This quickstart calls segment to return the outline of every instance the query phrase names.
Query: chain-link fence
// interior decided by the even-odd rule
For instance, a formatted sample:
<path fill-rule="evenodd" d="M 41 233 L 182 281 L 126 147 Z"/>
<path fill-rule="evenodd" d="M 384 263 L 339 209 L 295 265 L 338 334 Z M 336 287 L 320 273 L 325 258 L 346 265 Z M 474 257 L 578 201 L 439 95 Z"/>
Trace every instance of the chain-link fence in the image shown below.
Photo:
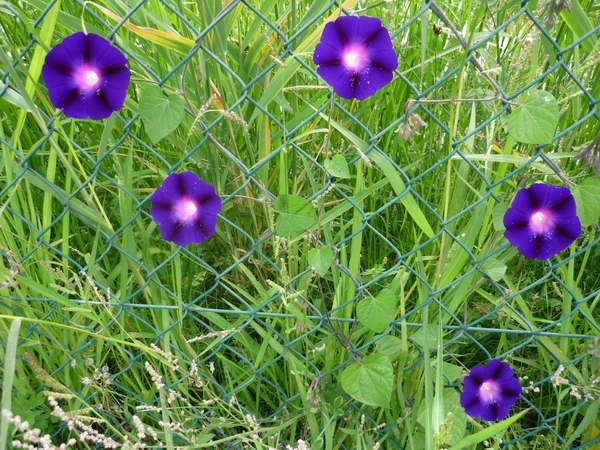
<path fill-rule="evenodd" d="M 343 395 L 342 408 L 325 409 L 339 394 L 339 372 L 390 335 L 406 342 L 399 378 L 420 377 L 424 361 L 423 334 L 436 331 L 423 326 L 423 310 L 429 310 L 431 324 L 443 309 L 444 347 L 451 363 L 469 367 L 493 357 L 508 358 L 518 375 L 525 376 L 540 359 L 556 370 L 562 364 L 571 380 L 583 385 L 595 371 L 588 348 L 598 333 L 597 237 L 589 231 L 570 252 L 547 262 L 524 261 L 494 228 L 496 204 L 509 201 L 527 179 L 580 179 L 587 173 L 571 159 L 572 147 L 591 140 L 600 128 L 597 107 L 600 100 L 600 25 L 586 27 L 580 17 L 600 18 L 595 2 L 571 2 L 571 9 L 560 10 L 560 2 L 383 2 L 374 6 L 357 1 L 200 1 L 197 16 L 188 16 L 185 2 L 173 0 L 74 2 L 26 0 L 0 3 L 3 53 L 0 96 L 4 98 L 1 129 L 0 204 L 5 279 L 0 299 L 5 331 L 11 315 L 27 318 L 18 356 L 25 365 L 53 361 L 44 371 L 116 428 L 126 426 L 136 404 L 146 404 L 157 421 L 166 396 L 153 395 L 142 345 L 156 345 L 166 391 L 179 391 L 191 418 L 185 426 L 202 428 L 224 404 L 237 404 L 263 428 L 283 423 L 298 411 L 313 407 L 328 411 L 333 424 L 364 415 L 373 439 L 388 448 L 403 448 L 406 422 L 418 392 L 400 391 L 400 410 L 370 408 Z M 127 55 L 133 78 L 124 109 L 102 123 L 68 120 L 49 105 L 35 62 L 64 36 L 81 29 L 83 21 L 87 30 L 107 37 Z M 380 16 L 389 29 L 401 62 L 392 86 L 361 104 L 334 98 L 316 74 L 311 55 L 325 21 L 353 11 Z M 224 201 L 217 234 L 204 245 L 179 248 L 159 240 L 149 214 L 149 194 L 168 173 L 192 169 L 216 186 Z M 549 371 L 546 378 L 526 380 L 521 409 L 530 408 L 518 431 L 504 437 L 506 447 L 545 448 L 543 434 L 564 446 L 581 419 L 586 399 L 546 407 L 554 392 Z M 535 88 L 555 93 L 562 117 L 552 144 L 540 146 L 515 144 L 506 134 L 506 121 L 521 95 Z M 148 138 L 138 111 L 139 94 L 149 80 L 185 100 L 187 117 L 177 131 L 154 146 Z M 277 237 L 272 201 L 283 193 L 303 196 L 319 207 L 319 226 L 296 240 Z M 356 302 L 391 285 L 402 300 L 391 324 L 382 334 L 367 333 L 355 319 Z M 319 242 L 336 250 L 336 263 L 324 277 L 304 263 L 305 254 Z M 244 427 L 214 427 L 223 447 L 243 448 Z M 304 422 L 276 435 L 273 446 L 290 444 L 310 434 Z M 345 156 L 351 178 L 334 177 L 324 163 L 337 153 Z M 592 416 L 586 436 L 569 443 L 573 448 L 594 448 L 600 441 Z M 414 113 L 428 124 L 404 141 L 397 132 Z M 76 379 L 87 369 L 96 382 L 86 384 Z M 44 412 L 42 402 L 33 397 L 25 401 Z M 458 377 L 447 374 L 450 386 L 458 387 Z M 412 241 L 405 240 L 407 227 L 415 230 Z M 464 7 L 472 9 L 472 18 L 465 23 Z M 449 187 L 445 210 L 439 201 Z M 38 390 L 56 388 L 45 380 Z M 99 387 L 104 372 L 111 383 Z"/>

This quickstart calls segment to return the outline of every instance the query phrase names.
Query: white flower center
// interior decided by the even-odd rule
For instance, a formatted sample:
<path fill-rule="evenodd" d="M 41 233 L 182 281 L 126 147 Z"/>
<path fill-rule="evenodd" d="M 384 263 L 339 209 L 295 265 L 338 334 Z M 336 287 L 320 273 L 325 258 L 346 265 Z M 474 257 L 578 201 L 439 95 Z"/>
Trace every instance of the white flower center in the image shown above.
<path fill-rule="evenodd" d="M 548 218 L 547 217 L 543 212 L 538 212 L 533 215 L 531 219 L 534 224 L 538 226 L 544 226 L 546 223 Z"/>
<path fill-rule="evenodd" d="M 352 68 L 356 68 L 360 65 L 361 59 L 361 58 L 360 54 L 356 51 L 353 50 L 349 52 L 344 56 L 344 60 L 347 67 Z"/>
<path fill-rule="evenodd" d="M 192 201 L 187 199 L 183 199 L 175 208 L 176 213 L 179 220 L 185 222 L 193 218 L 197 211 L 198 207 L 196 203 Z"/>
<path fill-rule="evenodd" d="M 185 203 L 183 209 L 184 215 L 185 213 L 188 217 L 196 213 L 197 208 L 193 201 L 188 201 L 190 202 Z"/>
<path fill-rule="evenodd" d="M 94 71 L 90 70 L 90 71 L 85 72 L 83 76 L 83 80 L 86 85 L 90 87 L 95 85 L 99 80 L 99 78 L 98 74 Z"/>
<path fill-rule="evenodd" d="M 480 398 L 486 402 L 490 402 L 494 400 L 494 396 L 498 389 L 494 382 L 487 381 L 483 383 L 482 384 L 479 391 L 480 395 Z"/>

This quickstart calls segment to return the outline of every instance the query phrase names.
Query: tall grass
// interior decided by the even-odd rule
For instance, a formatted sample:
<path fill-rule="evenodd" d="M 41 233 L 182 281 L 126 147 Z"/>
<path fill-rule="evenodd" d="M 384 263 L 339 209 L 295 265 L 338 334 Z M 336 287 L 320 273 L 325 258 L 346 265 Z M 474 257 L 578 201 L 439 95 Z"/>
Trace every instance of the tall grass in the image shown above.
<path fill-rule="evenodd" d="M 19 92 L 17 105 L 1 100 L 0 161 L 0 320 L 3 358 L 10 353 L 9 330 L 16 317 L 22 318 L 15 366 L 4 364 L 4 381 L 13 377 L 11 411 L 60 443 L 74 437 L 60 417 L 74 417 L 117 442 L 161 447 L 226 448 L 327 448 L 431 448 L 434 431 L 430 418 L 434 388 L 443 384 L 445 408 L 457 400 L 461 377 L 473 366 L 496 356 L 509 361 L 526 389 L 514 412 L 530 410 L 514 424 L 488 440 L 488 446 L 527 449 L 584 446 L 598 437 L 600 425 L 594 404 L 570 394 L 570 385 L 554 385 L 550 379 L 562 363 L 570 383 L 597 395 L 598 351 L 589 338 L 599 335 L 596 227 L 590 227 L 571 249 L 547 264 L 522 258 L 503 238 L 497 206 L 511 201 L 517 189 L 533 179 L 559 185 L 564 177 L 576 185 L 591 172 L 571 159 L 573 147 L 591 140 L 600 130 L 596 108 L 600 94 L 598 30 L 584 36 L 570 15 L 580 10 L 596 24 L 600 13 L 593 1 L 574 0 L 549 31 L 541 2 L 439 2 L 443 16 L 433 14 L 430 2 L 345 2 L 341 5 L 324 1 L 122 1 L 84 2 L 24 0 L 15 4 L 0 2 L 2 74 Z M 124 109 L 103 122 L 71 120 L 55 113 L 39 76 L 46 50 L 85 25 L 87 31 L 110 37 L 128 56 L 133 79 Z M 342 12 L 367 8 L 363 13 L 379 17 L 392 34 L 401 64 L 395 81 L 365 102 L 332 98 L 315 73 L 311 53 L 325 23 Z M 148 197 L 169 173 L 190 170 L 215 186 L 224 200 L 216 235 L 204 244 L 181 248 L 163 241 L 149 214 Z M 554 94 L 562 108 L 555 142 L 543 148 L 517 143 L 506 132 L 513 95 L 533 86 Z M 340 387 L 341 370 L 373 353 L 387 353 L 394 362 L 394 393 L 387 409 L 353 401 Z M 137 109 L 142 91 L 154 83 L 185 99 L 187 116 L 176 131 L 152 146 Z M 296 238 L 280 238 L 275 231 L 274 198 L 287 193 L 312 200 L 319 225 Z M 389 287 L 399 299 L 393 322 L 382 334 L 371 331 L 356 319 L 356 304 Z M 322 245 L 336 249 L 335 265 L 322 277 L 310 268 L 308 250 Z M 417 99 L 410 110 L 428 124 L 407 141 L 398 138 L 407 101 Z M 331 177 L 323 167 L 336 154 L 348 160 L 349 178 Z M 473 55 L 511 101 L 478 101 L 497 95 L 491 83 L 469 59 Z M 453 26 L 475 50 L 468 53 L 452 31 Z M 472 420 L 461 425 L 473 435 L 483 424 Z M 441 354 L 443 381 L 435 376 Z"/>

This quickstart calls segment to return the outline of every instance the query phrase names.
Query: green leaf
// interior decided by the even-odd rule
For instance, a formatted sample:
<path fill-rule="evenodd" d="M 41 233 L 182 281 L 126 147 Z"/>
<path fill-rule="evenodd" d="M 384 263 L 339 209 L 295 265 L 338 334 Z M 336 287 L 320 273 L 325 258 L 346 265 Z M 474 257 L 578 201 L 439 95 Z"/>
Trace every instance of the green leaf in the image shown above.
<path fill-rule="evenodd" d="M 308 258 L 308 262 L 312 267 L 320 276 L 324 276 L 328 271 L 335 257 L 335 251 L 328 247 L 321 247 L 318 249 L 314 248 L 309 251 Z"/>
<path fill-rule="evenodd" d="M 383 337 L 376 342 L 377 352 L 388 357 L 392 361 L 396 360 L 402 352 L 402 342 L 399 338 L 392 336 L 387 335 Z"/>
<path fill-rule="evenodd" d="M 392 364 L 387 356 L 379 354 L 365 356 L 360 364 L 356 364 L 349 367 L 344 370 L 341 375 L 341 383 L 346 393 L 355 399 L 367 405 L 383 407 L 387 407 L 391 399 L 394 378 Z"/>
<path fill-rule="evenodd" d="M 467 422 L 467 416 L 464 409 L 460 403 L 460 394 L 454 389 L 444 389 L 443 391 L 444 407 L 446 414 L 451 413 L 453 414 L 452 426 L 448 437 L 444 441 L 445 444 L 452 445 L 458 442 L 465 434 Z"/>
<path fill-rule="evenodd" d="M 147 27 L 136 26 L 128 20 L 124 20 L 124 18 L 114 13 L 109 9 L 102 6 L 94 2 L 94 6 L 115 21 L 142 38 L 163 47 L 176 52 L 182 55 L 187 55 L 194 45 L 194 41 L 188 38 L 183 37 L 176 34 L 163 31 Z"/>
<path fill-rule="evenodd" d="M 486 260 L 483 265 L 482 269 L 488 276 L 492 280 L 496 282 L 502 278 L 506 272 L 507 266 L 497 259 L 491 257 Z"/>
<path fill-rule="evenodd" d="M 156 143 L 176 129 L 184 118 L 184 107 L 183 100 L 177 95 L 165 96 L 161 88 L 157 86 L 150 86 L 143 91 L 139 104 L 140 112 L 141 117 L 144 123 L 145 129 L 152 143 Z"/>
<path fill-rule="evenodd" d="M 429 237 L 433 237 L 434 232 L 426 217 L 420 208 L 419 204 L 410 192 L 406 192 L 408 189 L 404 183 L 400 174 L 391 161 L 388 156 L 376 148 L 373 148 L 367 155 L 370 160 L 382 170 L 399 200 L 406 209 L 408 213 L 423 232 Z M 332 119 L 322 112 L 320 116 L 352 143 L 357 146 L 363 154 L 369 146 L 366 142 L 354 134 L 341 124 Z"/>
<path fill-rule="evenodd" d="M 455 444 L 451 446 L 449 450 L 457 450 L 477 444 L 491 438 L 495 435 L 500 433 L 507 429 L 512 424 L 518 420 L 530 410 L 528 409 L 516 415 L 510 417 L 500 422 L 485 428 L 482 430 L 472 435 L 465 437 Z"/>
<path fill-rule="evenodd" d="M 363 325 L 369 329 L 378 333 L 384 331 L 389 325 L 393 318 L 397 302 L 397 298 L 393 291 L 389 289 L 384 289 L 375 297 L 369 297 L 361 301 L 357 306 L 357 314 L 358 318 Z"/>
<path fill-rule="evenodd" d="M 30 111 L 31 109 L 25 100 L 22 95 L 21 95 L 15 90 L 9 87 L 0 97 L 0 99 L 4 100 L 26 111 Z M 0 80 L 0 92 L 5 88 L 5 83 Z"/>
<path fill-rule="evenodd" d="M 413 333 L 410 338 L 413 342 L 423 349 L 425 348 L 425 337 L 427 337 L 428 348 L 430 349 L 436 347 L 439 336 L 439 330 L 437 325 L 433 324 L 430 324 L 423 326 Z"/>
<path fill-rule="evenodd" d="M 347 160 L 340 154 L 336 154 L 330 159 L 324 160 L 324 167 L 329 174 L 335 177 L 345 179 L 350 177 Z"/>
<path fill-rule="evenodd" d="M 596 401 L 586 406 L 587 410 L 583 418 L 579 424 L 576 430 L 571 433 L 569 438 L 565 444 L 565 448 L 570 448 L 571 443 L 575 441 L 589 426 L 593 422 L 598 419 L 598 412 L 600 408 L 600 402 Z"/>
<path fill-rule="evenodd" d="M 581 6 L 578 0 L 570 0 L 570 8 L 563 9 L 560 14 L 574 34 L 580 39 L 585 35 L 592 31 L 592 26 L 587 15 Z M 589 52 L 592 52 L 597 42 L 597 38 L 595 34 L 587 35 L 587 38 L 581 42 L 582 46 Z"/>
<path fill-rule="evenodd" d="M 504 216 L 509 207 L 508 203 L 502 202 L 497 204 L 494 208 L 492 212 L 492 220 L 494 227 L 495 231 L 504 231 L 505 227 L 503 221 Z"/>
<path fill-rule="evenodd" d="M 443 372 L 448 378 L 452 382 L 456 381 L 462 374 L 463 368 L 454 364 L 444 361 L 442 366 Z M 431 365 L 433 366 L 437 364 L 437 358 L 431 361 Z"/>
<path fill-rule="evenodd" d="M 286 237 L 290 237 L 301 233 L 317 224 L 316 212 L 311 202 L 304 198 L 292 195 L 280 195 L 275 199 L 274 207 L 279 213 L 276 223 L 276 231 L 279 236 Z"/>
<path fill-rule="evenodd" d="M 443 417 L 445 421 L 449 412 L 453 414 L 452 426 L 449 433 L 444 441 L 444 444 L 449 445 L 454 445 L 463 437 L 466 429 L 467 417 L 463 407 L 460 404 L 460 395 L 454 388 L 445 388 L 442 393 L 443 401 Z M 427 408 L 426 409 L 423 404 L 419 411 L 417 421 L 421 426 L 425 427 L 425 416 Z M 446 367 L 446 363 L 444 363 L 444 367 Z"/>
<path fill-rule="evenodd" d="M 539 90 L 530 90 L 528 97 L 523 100 L 520 107 L 517 107 L 510 116 L 508 122 L 508 129 L 511 136 L 517 141 L 528 144 L 547 144 L 551 142 L 557 126 L 559 118 L 559 110 L 558 103 L 552 94 Z"/>
<path fill-rule="evenodd" d="M 573 188 L 571 192 L 575 199 L 577 207 L 577 214 L 583 227 L 586 227 L 596 222 L 600 216 L 600 180 L 596 178 L 588 178 L 579 185 Z"/>
<path fill-rule="evenodd" d="M 22 322 L 20 318 L 16 318 L 12 323 L 6 341 L 6 347 L 3 370 L 4 374 L 3 381 L 3 387 L 1 405 L 2 410 L 12 411 L 11 405 L 12 395 L 12 390 L 15 373 L 16 355 L 18 344 L 20 327 Z M 2 420 L 0 423 L 0 448 L 5 450 L 8 437 L 8 421 Z"/>

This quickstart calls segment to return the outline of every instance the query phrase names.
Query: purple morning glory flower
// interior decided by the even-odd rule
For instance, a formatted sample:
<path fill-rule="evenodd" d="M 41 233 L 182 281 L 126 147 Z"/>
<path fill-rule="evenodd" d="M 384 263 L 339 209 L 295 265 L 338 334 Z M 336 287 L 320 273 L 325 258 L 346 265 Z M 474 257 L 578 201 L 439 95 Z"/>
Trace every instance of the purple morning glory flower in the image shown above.
<path fill-rule="evenodd" d="M 325 25 L 321 39 L 314 52 L 314 63 L 318 66 L 317 72 L 333 89 L 339 96 L 348 99 L 354 98 L 362 100 L 372 95 L 392 81 L 394 71 L 398 66 L 398 59 L 388 31 L 382 24 L 380 19 L 366 16 L 343 16 Z"/>
<path fill-rule="evenodd" d="M 508 414 L 511 408 L 519 398 L 522 391 L 522 387 L 508 364 L 494 358 L 484 366 L 478 365 L 471 369 L 469 376 L 465 377 L 463 384 L 463 391 L 460 397 L 460 403 L 467 414 L 473 417 L 489 421 L 503 420 Z"/>
<path fill-rule="evenodd" d="M 119 110 L 123 106 L 130 79 L 130 71 L 127 66 L 127 58 L 115 47 L 102 37 L 92 33 L 88 34 L 78 32 L 67 37 L 59 44 L 52 48 L 46 56 L 44 65 L 42 69 L 42 77 L 47 88 L 50 100 L 54 107 L 63 109 L 65 116 L 80 119 L 90 118 L 96 120 L 107 118 L 115 111 Z"/>
<path fill-rule="evenodd" d="M 575 200 L 568 188 L 539 183 L 520 190 L 517 194 L 511 206 L 504 215 L 503 221 L 506 228 L 504 235 L 526 258 L 546 260 L 570 246 L 581 234 L 582 230 L 580 221 L 576 213 L 576 205 Z"/>
<path fill-rule="evenodd" d="M 163 239 L 173 242 L 178 245 L 183 246 L 193 243 L 201 243 L 215 233 L 217 216 L 221 209 L 221 199 L 215 192 L 214 187 L 200 179 L 197 175 L 191 172 L 182 173 L 169 175 L 150 197 L 152 204 L 150 211 L 153 218 L 158 225 Z"/>

